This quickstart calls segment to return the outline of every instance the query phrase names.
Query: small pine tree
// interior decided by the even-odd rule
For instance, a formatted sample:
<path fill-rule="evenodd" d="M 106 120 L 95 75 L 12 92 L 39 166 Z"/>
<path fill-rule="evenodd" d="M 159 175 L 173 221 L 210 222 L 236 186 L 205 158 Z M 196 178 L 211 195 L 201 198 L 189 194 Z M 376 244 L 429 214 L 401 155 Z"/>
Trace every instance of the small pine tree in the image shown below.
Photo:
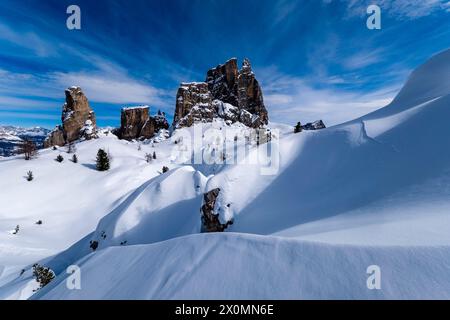
<path fill-rule="evenodd" d="M 162 173 L 165 173 L 169 171 L 169 168 L 167 166 L 163 166 L 162 169 Z"/>
<path fill-rule="evenodd" d="M 153 159 L 157 159 L 155 150 L 153 153 Z"/>
<path fill-rule="evenodd" d="M 110 162 L 108 154 L 102 149 L 99 149 L 97 154 L 96 163 L 96 167 L 98 171 L 106 171 L 110 169 Z"/>
<path fill-rule="evenodd" d="M 27 174 L 27 178 L 26 176 L 27 181 L 32 181 L 34 177 L 33 178 L 33 173 L 32 171 L 28 171 Z"/>
<path fill-rule="evenodd" d="M 59 154 L 56 158 L 55 160 L 58 162 L 61 162 L 59 163 L 63 162 L 64 159 L 62 155 Z"/>
<path fill-rule="evenodd" d="M 78 161 L 77 155 L 75 153 L 72 157 L 72 161 L 73 163 L 77 163 Z"/>
<path fill-rule="evenodd" d="M 294 128 L 294 133 L 300 133 L 302 130 L 301 124 L 299 121 L 296 126 Z"/>
<path fill-rule="evenodd" d="M 39 289 L 44 287 L 49 283 L 55 278 L 55 274 L 50 268 L 42 266 L 38 264 L 34 264 L 33 267 L 33 276 L 37 279 L 35 280 L 39 283 L 40 287 Z"/>

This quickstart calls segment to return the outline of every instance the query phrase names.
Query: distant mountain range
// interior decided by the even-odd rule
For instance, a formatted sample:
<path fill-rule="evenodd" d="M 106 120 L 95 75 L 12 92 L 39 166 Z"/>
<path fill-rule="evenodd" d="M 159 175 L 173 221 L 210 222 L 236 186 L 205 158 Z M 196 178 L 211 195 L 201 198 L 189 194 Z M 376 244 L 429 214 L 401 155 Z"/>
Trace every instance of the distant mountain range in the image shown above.
<path fill-rule="evenodd" d="M 40 127 L 26 128 L 11 126 L 0 126 L 0 156 L 11 156 L 17 148 L 20 142 L 26 139 L 31 140 L 35 142 L 38 148 L 41 148 L 46 137 L 51 130 L 44 128 Z"/>

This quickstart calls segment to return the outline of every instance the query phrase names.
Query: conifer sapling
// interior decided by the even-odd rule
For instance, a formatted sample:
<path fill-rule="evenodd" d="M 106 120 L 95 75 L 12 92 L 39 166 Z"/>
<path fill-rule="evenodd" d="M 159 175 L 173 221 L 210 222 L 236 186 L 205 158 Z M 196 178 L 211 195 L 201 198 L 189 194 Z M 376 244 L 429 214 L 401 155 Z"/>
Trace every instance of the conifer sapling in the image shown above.
<path fill-rule="evenodd" d="M 108 154 L 102 149 L 99 149 L 97 154 L 96 163 L 96 167 L 98 171 L 106 171 L 110 169 L 110 162 Z"/>

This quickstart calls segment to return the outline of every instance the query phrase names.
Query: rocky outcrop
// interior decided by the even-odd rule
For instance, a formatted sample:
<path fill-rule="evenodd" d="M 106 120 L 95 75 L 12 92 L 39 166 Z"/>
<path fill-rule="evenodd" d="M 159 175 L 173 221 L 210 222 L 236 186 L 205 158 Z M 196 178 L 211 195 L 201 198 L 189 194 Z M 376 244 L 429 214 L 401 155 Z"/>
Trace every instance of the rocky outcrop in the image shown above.
<path fill-rule="evenodd" d="M 308 123 L 302 126 L 302 130 L 318 130 L 326 128 L 326 127 L 322 120 L 318 120 L 311 123 Z"/>
<path fill-rule="evenodd" d="M 153 137 L 155 133 L 161 129 L 168 129 L 169 125 L 164 114 L 160 112 L 154 117 L 150 117 L 149 112 L 149 106 L 138 106 L 136 107 L 132 107 L 122 108 L 121 115 L 121 126 L 117 132 L 118 137 L 121 139 L 131 140 L 136 139 L 147 139 Z"/>
<path fill-rule="evenodd" d="M 121 126 L 119 130 L 119 138 L 123 139 L 130 140 L 138 138 L 142 136 L 148 138 L 150 138 L 154 133 L 154 126 L 150 120 L 149 115 L 149 106 L 140 106 L 138 107 L 134 107 L 122 108 L 121 113 Z"/>
<path fill-rule="evenodd" d="M 166 117 L 165 113 L 158 110 L 158 113 L 153 117 L 155 124 L 155 132 L 157 132 L 162 129 L 166 129 L 165 130 L 169 129 L 169 124 Z"/>
<path fill-rule="evenodd" d="M 201 121 L 211 121 L 217 115 L 212 105 L 212 99 L 211 94 L 208 89 L 208 85 L 205 83 L 182 83 L 177 93 L 176 100 L 176 107 L 174 117 L 174 127 L 190 127 L 194 122 Z"/>
<path fill-rule="evenodd" d="M 94 137 L 96 129 L 96 124 L 95 115 L 89 104 L 88 100 L 82 91 L 80 87 L 72 87 L 65 90 L 66 102 L 63 106 L 62 119 L 62 126 L 66 142 L 71 142 L 81 138 L 90 139 Z"/>
<path fill-rule="evenodd" d="M 56 145 L 61 146 L 67 143 L 80 139 L 90 139 L 95 138 L 97 133 L 95 115 L 89 104 L 88 100 L 80 87 L 71 87 L 65 90 L 66 101 L 62 109 L 62 125 L 57 126 L 49 135 L 44 143 L 44 147 L 48 147 Z"/>
<path fill-rule="evenodd" d="M 64 146 L 65 144 L 64 132 L 63 131 L 62 126 L 58 125 L 59 126 L 56 126 L 54 130 L 51 132 L 49 134 L 44 142 L 44 148 L 47 148 L 53 146 Z"/>
<path fill-rule="evenodd" d="M 207 72 L 206 82 L 213 98 L 230 104 L 234 106 L 239 106 L 238 97 L 238 86 L 237 88 L 239 72 L 237 65 L 237 59 L 234 58 L 229 60 L 224 64 L 216 67 L 212 69 Z"/>
<path fill-rule="evenodd" d="M 202 231 L 207 232 L 223 232 L 228 226 L 233 224 L 232 220 L 227 222 L 224 224 L 220 223 L 219 214 L 215 214 L 214 210 L 216 202 L 217 196 L 218 198 L 220 192 L 220 188 L 216 188 L 204 194 L 203 204 L 201 208 L 202 218 L 201 216 L 202 224 Z"/>
<path fill-rule="evenodd" d="M 268 123 L 268 114 L 263 101 L 263 96 L 261 88 L 251 68 L 250 61 L 245 58 L 242 68 L 239 73 L 237 89 L 238 91 L 238 106 L 241 111 L 244 110 L 252 114 L 251 122 L 240 121 L 248 126 L 253 127 L 259 127 Z"/>
<path fill-rule="evenodd" d="M 214 100 L 213 103 L 214 110 L 216 110 L 219 117 L 223 118 L 226 121 L 228 121 L 232 123 L 236 122 L 240 120 L 240 113 L 238 108 L 228 103 L 226 103 L 220 100 Z"/>
<path fill-rule="evenodd" d="M 237 68 L 237 59 L 234 58 L 229 60 L 224 64 L 207 71 L 206 82 L 196 83 L 182 83 L 178 91 L 176 101 L 176 106 L 173 124 L 175 128 L 190 126 L 195 122 L 209 122 L 216 117 L 220 117 L 230 122 L 235 122 L 239 121 L 250 127 L 257 128 L 267 124 L 268 122 L 268 114 L 263 101 L 263 96 L 261 88 L 252 70 L 248 59 L 244 60 L 241 71 Z"/>

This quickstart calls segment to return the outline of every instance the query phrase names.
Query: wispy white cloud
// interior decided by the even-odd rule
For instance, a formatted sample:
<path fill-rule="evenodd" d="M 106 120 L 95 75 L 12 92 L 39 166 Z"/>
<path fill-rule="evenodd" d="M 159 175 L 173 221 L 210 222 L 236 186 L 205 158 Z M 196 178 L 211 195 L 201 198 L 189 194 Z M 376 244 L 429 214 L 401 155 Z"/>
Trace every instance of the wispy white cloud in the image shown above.
<path fill-rule="evenodd" d="M 49 105 L 48 101 L 42 101 L 34 99 L 14 97 L 10 96 L 2 95 L 0 93 L 0 110 L 14 110 L 18 109 L 25 110 L 51 110 L 53 109 L 51 105 Z"/>
<path fill-rule="evenodd" d="M 88 98 L 92 101 L 117 104 L 140 103 L 145 103 L 157 105 L 162 105 L 164 102 L 163 98 L 166 93 L 162 90 L 156 88 L 150 85 L 142 83 L 136 80 L 132 79 L 125 75 L 118 77 L 110 77 L 108 74 L 80 72 L 81 73 L 54 73 L 49 76 L 59 87 L 64 88 L 74 85 L 79 86 L 83 89 Z"/>
<path fill-rule="evenodd" d="M 45 104 L 41 98 L 64 99 L 63 89 L 75 85 L 81 87 L 90 101 L 93 102 L 117 104 L 126 104 L 143 103 L 160 107 L 165 106 L 167 99 L 172 98 L 171 93 L 155 87 L 148 83 L 137 80 L 132 77 L 122 68 L 107 61 L 97 60 L 94 62 L 96 68 L 90 71 L 70 72 L 52 72 L 42 75 L 24 74 L 11 72 L 0 69 L 0 109 L 10 109 L 16 107 L 24 109 L 29 109 L 44 108 Z M 27 99 L 20 98 L 20 96 L 29 96 Z"/>
<path fill-rule="evenodd" d="M 288 16 L 294 13 L 299 3 L 298 1 L 284 0 L 279 0 L 275 2 L 273 12 L 274 14 L 272 22 L 272 26 L 276 26 L 282 22 L 285 23 Z"/>
<path fill-rule="evenodd" d="M 0 41 L 5 41 L 16 46 L 22 47 L 31 51 L 35 54 L 40 57 L 46 57 L 50 56 L 54 54 L 54 49 L 47 42 L 43 40 L 35 33 L 30 31 L 24 32 L 17 31 L 6 25 L 0 23 Z"/>
<path fill-rule="evenodd" d="M 358 91 L 351 91 L 331 86 L 325 89 L 315 87 L 313 83 L 309 79 L 305 78 L 294 77 L 280 73 L 274 68 L 259 71 L 263 86 L 265 103 L 268 108 L 272 121 L 286 122 L 287 119 L 294 121 L 308 122 L 320 119 L 324 120 L 327 125 L 335 125 L 358 117 L 364 115 L 389 104 L 400 88 L 400 85 L 394 85 L 384 88 L 366 92 Z"/>
<path fill-rule="evenodd" d="M 446 1 L 448 2 L 444 3 L 443 8 L 448 12 L 450 12 L 450 1 Z"/>
<path fill-rule="evenodd" d="M 382 61 L 382 51 L 375 49 L 376 50 L 358 52 L 350 56 L 343 59 L 341 63 L 346 69 L 351 70 L 363 68 L 376 63 Z"/>

